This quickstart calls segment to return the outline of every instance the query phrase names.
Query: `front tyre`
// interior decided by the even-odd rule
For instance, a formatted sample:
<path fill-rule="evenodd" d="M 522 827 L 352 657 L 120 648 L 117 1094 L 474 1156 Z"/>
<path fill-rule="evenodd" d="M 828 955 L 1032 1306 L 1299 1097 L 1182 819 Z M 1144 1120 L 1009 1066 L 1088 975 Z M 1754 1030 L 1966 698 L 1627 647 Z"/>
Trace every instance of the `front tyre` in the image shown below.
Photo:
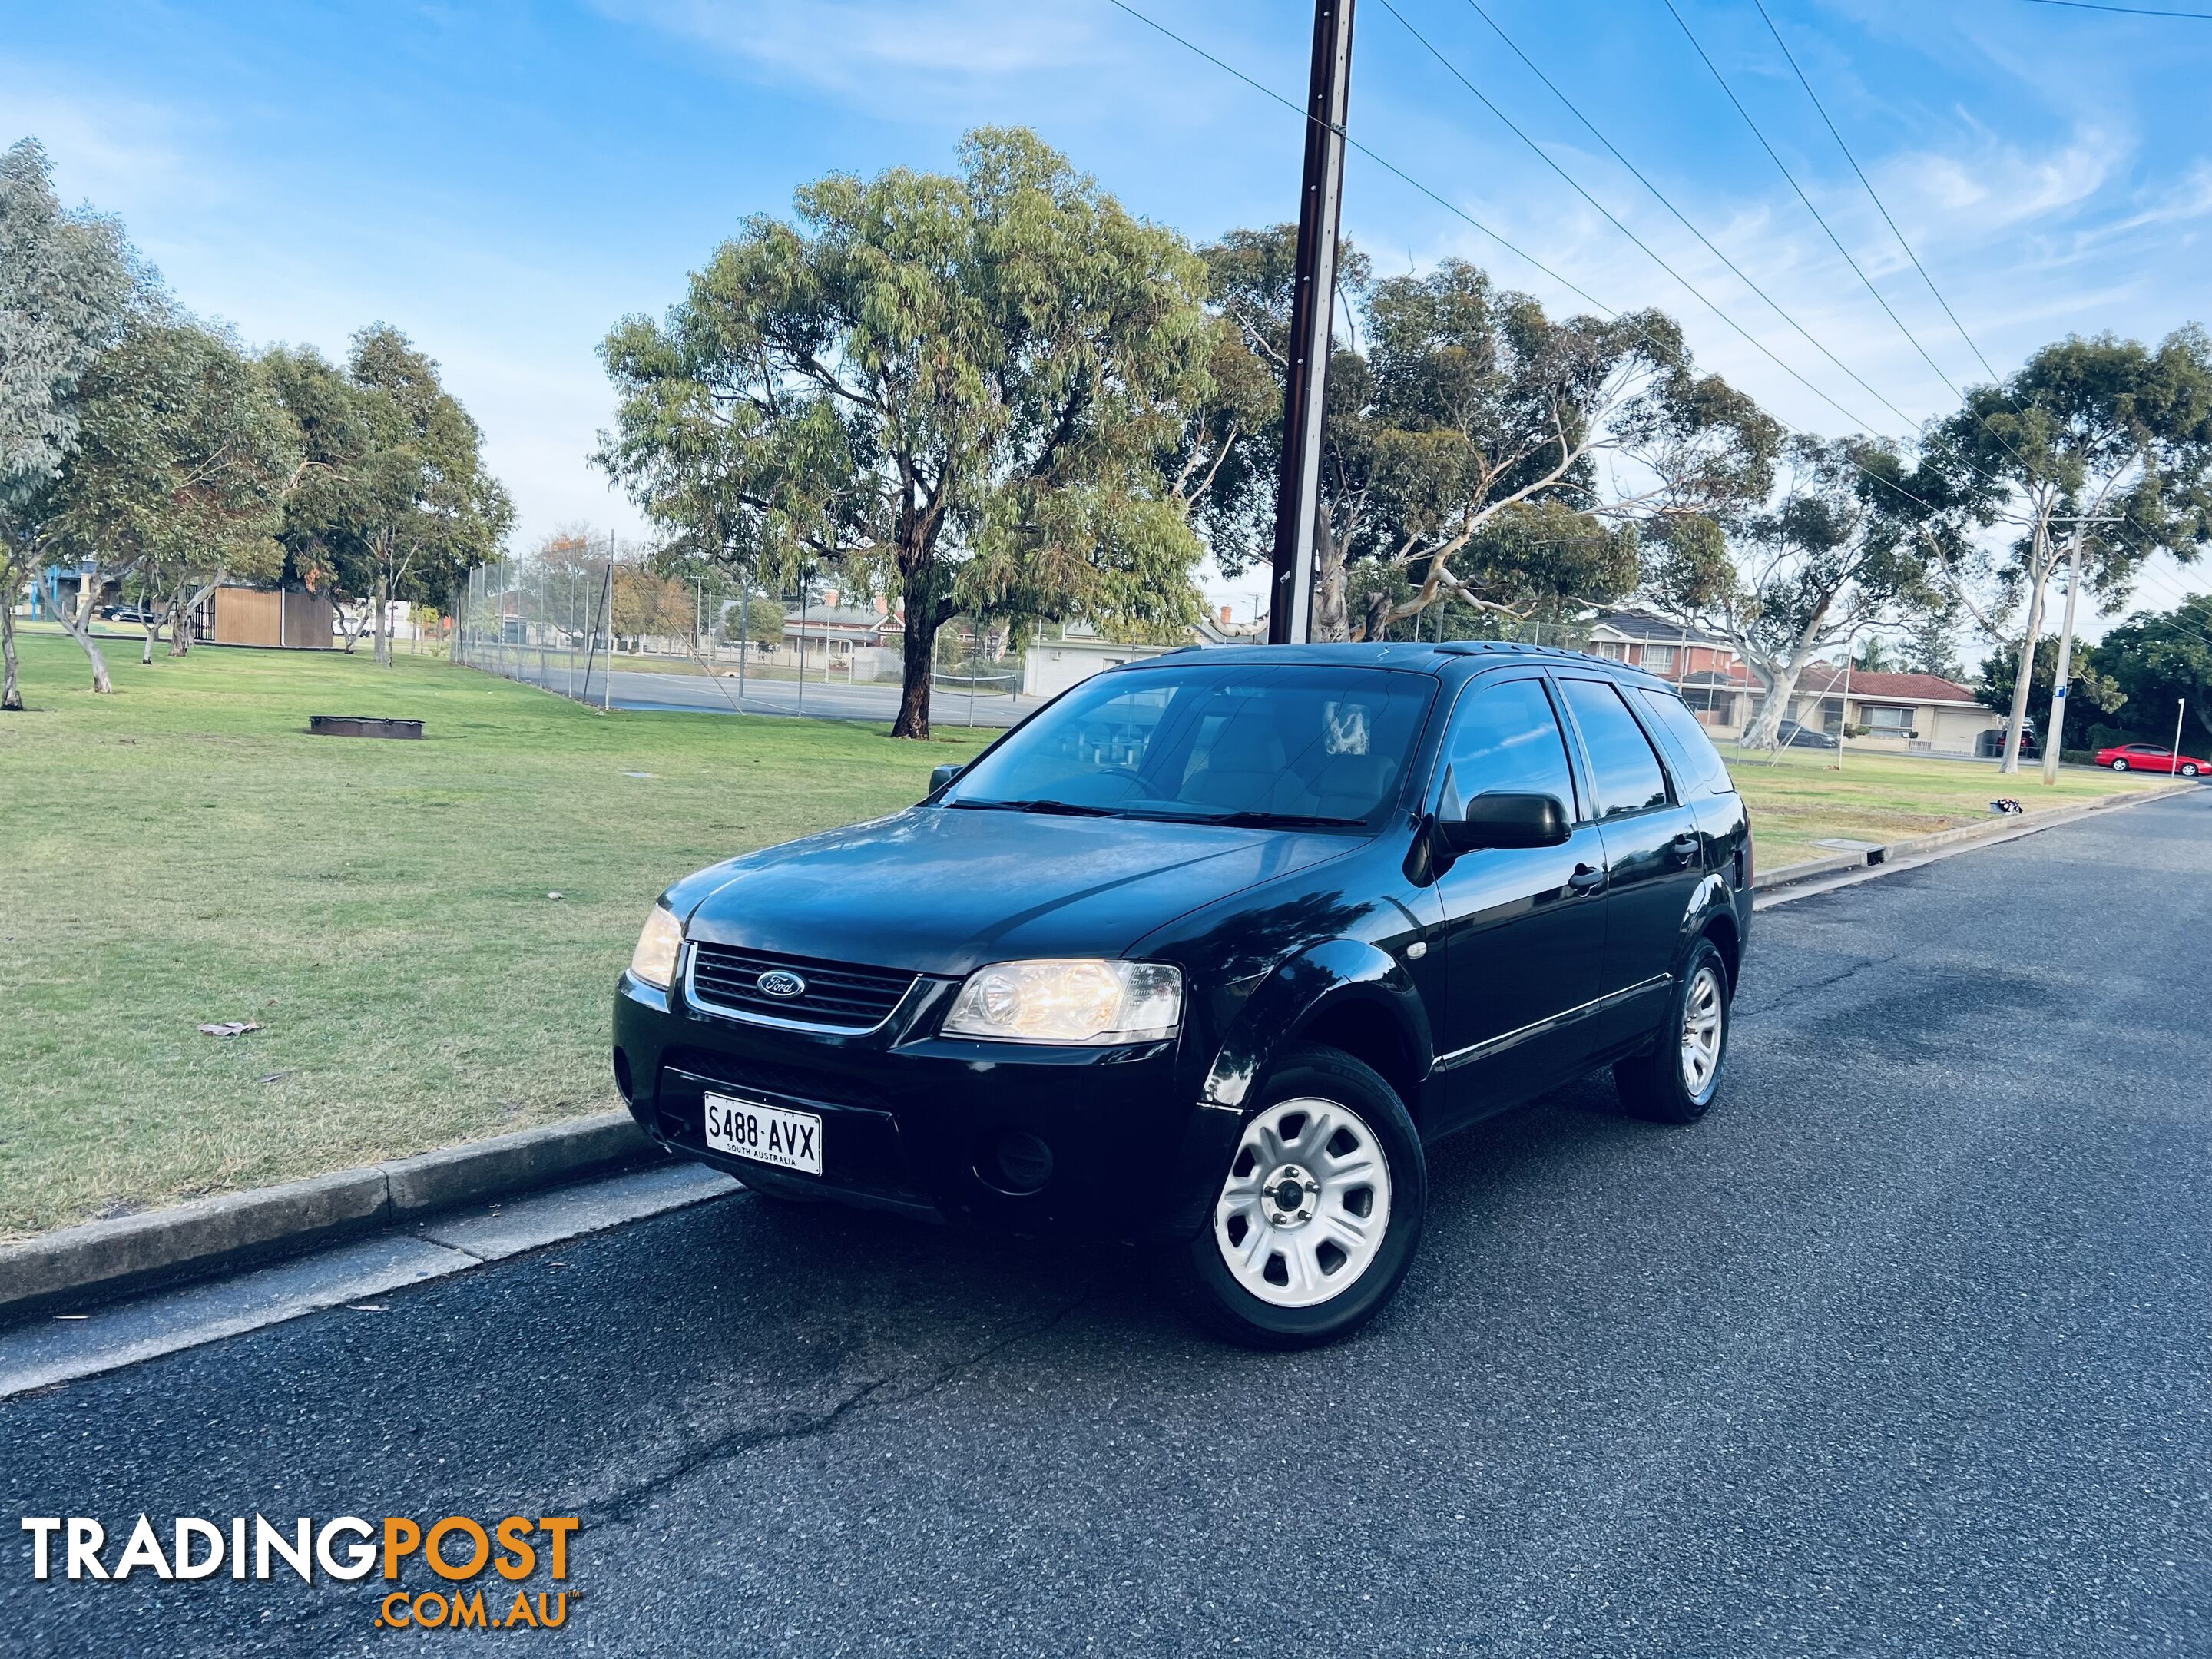
<path fill-rule="evenodd" d="M 2124 758 L 2116 757 L 2111 763 L 2112 769 L 2117 773 L 2125 772 L 2130 769 L 2129 763 Z"/>
<path fill-rule="evenodd" d="M 1704 1117 L 1718 1092 L 1726 1059 L 1732 988 L 1725 962 L 1710 939 L 1700 939 L 1692 948 L 1675 987 L 1652 1052 L 1616 1063 L 1614 1072 L 1617 1090 L 1626 1109 L 1632 1115 L 1652 1121 L 1686 1124 Z"/>
<path fill-rule="evenodd" d="M 1425 1210 L 1425 1164 L 1417 1132 L 1401 1101 L 1380 1074 L 1339 1049 L 1304 1046 L 1287 1054 L 1261 1091 L 1221 1182 L 1208 1224 L 1188 1242 L 1170 1247 L 1166 1265 L 1171 1289 L 1203 1326 L 1227 1340 L 1259 1348 L 1296 1349 L 1340 1340 L 1363 1325 L 1387 1303 L 1403 1279 L 1417 1249 Z"/>
<path fill-rule="evenodd" d="M 2185 778 L 2196 778 L 2199 774 L 2200 768 L 2193 763 L 2185 763 L 2179 767 L 2180 775 Z"/>

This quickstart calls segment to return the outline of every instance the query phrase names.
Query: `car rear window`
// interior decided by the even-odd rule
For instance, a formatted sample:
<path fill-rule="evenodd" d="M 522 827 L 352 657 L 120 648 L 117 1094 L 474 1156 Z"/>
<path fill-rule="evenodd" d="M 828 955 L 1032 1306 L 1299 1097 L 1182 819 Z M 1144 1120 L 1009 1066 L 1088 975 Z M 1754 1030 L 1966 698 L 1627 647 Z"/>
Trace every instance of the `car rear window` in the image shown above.
<path fill-rule="evenodd" d="M 1665 805 L 1668 797 L 1662 763 L 1648 737 L 1627 708 L 1616 688 L 1607 682 L 1565 678 L 1559 683 L 1589 754 L 1596 796 L 1597 817 L 1609 817 Z"/>
<path fill-rule="evenodd" d="M 1698 721 L 1680 698 L 1671 694 L 1639 687 L 1636 693 L 1670 743 L 1683 775 L 1684 793 L 1729 793 L 1734 787 L 1723 759 Z"/>

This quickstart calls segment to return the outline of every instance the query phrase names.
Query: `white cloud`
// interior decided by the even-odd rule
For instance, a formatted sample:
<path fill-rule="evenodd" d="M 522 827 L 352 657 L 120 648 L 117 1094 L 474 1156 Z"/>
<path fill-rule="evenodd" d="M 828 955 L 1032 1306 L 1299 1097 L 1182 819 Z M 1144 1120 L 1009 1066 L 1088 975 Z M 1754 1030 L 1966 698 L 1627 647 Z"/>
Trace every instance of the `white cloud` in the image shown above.
<path fill-rule="evenodd" d="M 904 89 L 911 95 L 935 100 L 950 89 L 981 81 L 1080 67 L 1097 57 L 1096 33 L 1088 19 L 1018 0 L 873 3 L 867 0 L 787 0 L 767 7 L 730 0 L 602 0 L 602 9 L 622 21 L 641 23 L 708 46 L 766 70 L 841 94 L 862 94 L 880 100 L 886 74 L 915 77 Z"/>

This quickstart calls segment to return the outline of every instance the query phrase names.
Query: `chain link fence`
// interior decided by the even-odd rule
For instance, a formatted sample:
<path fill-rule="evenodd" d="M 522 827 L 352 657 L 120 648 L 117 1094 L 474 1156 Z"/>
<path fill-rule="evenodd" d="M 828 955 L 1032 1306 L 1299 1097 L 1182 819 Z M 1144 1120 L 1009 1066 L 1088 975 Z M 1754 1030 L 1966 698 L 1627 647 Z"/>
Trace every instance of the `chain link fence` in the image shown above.
<path fill-rule="evenodd" d="M 903 690 L 903 638 L 896 618 L 877 605 L 855 602 L 820 584 L 780 592 L 748 584 L 662 576 L 633 559 L 573 548 L 477 567 L 453 596 L 453 660 L 600 708 L 734 712 L 888 722 L 896 716 Z M 933 655 L 931 718 L 935 726 L 1004 726 L 1024 718 L 1042 699 L 1023 696 L 1023 665 L 1003 627 L 957 619 L 939 631 Z"/>

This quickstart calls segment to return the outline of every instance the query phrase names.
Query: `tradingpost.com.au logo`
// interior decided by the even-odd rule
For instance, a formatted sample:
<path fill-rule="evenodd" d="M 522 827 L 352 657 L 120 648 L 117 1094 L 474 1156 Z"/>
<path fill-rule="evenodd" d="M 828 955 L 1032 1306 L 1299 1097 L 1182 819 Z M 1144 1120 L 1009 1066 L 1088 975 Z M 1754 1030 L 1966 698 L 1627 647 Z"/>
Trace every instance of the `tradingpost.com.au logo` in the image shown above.
<path fill-rule="evenodd" d="M 407 1517 L 297 1519 L 289 1532 L 260 1515 L 230 1517 L 227 1527 L 198 1516 L 177 1516 L 168 1530 L 169 1549 L 152 1518 L 142 1512 L 118 1553 L 111 1551 L 106 1526 L 90 1516 L 26 1516 L 20 1524 L 31 1539 L 32 1577 L 113 1583 L 143 1577 L 165 1581 L 210 1579 L 227 1569 L 231 1580 L 267 1582 L 288 1571 L 310 1584 L 318 1574 L 338 1582 L 362 1581 L 381 1566 L 374 1624 L 380 1628 L 560 1628 L 580 1591 L 535 1589 L 526 1583 L 543 1568 L 552 1583 L 566 1585 L 570 1541 L 580 1528 L 578 1516 L 507 1516 L 486 1525 L 465 1516 L 451 1516 L 424 1524 Z M 447 1587 L 396 1588 L 410 1561 Z"/>

